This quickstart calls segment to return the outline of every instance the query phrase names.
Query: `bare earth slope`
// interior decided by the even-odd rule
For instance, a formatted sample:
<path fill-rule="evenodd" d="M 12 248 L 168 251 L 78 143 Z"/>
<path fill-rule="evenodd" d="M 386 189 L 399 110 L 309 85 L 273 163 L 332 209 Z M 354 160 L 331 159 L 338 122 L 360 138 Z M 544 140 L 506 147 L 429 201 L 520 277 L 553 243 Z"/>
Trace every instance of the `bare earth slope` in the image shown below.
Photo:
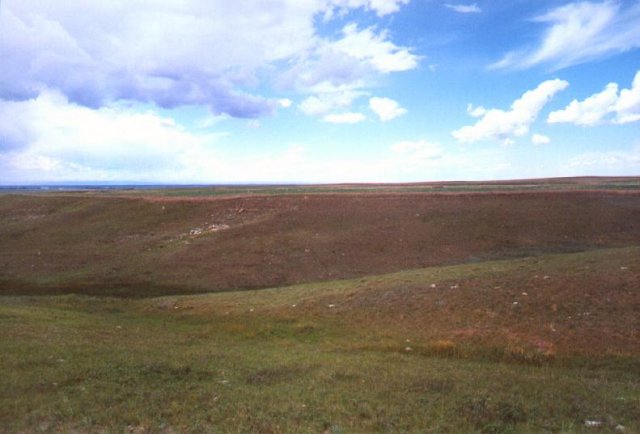
<path fill-rule="evenodd" d="M 401 194 L 305 194 L 241 197 L 121 197 L 91 194 L 0 195 L 0 290 L 4 293 L 46 293 L 77 292 L 142 296 L 165 293 L 183 293 L 269 287 L 386 273 L 407 269 L 600 248 L 640 245 L 640 194 L 636 192 L 557 192 L 468 193 L 452 194 L 407 193 Z"/>

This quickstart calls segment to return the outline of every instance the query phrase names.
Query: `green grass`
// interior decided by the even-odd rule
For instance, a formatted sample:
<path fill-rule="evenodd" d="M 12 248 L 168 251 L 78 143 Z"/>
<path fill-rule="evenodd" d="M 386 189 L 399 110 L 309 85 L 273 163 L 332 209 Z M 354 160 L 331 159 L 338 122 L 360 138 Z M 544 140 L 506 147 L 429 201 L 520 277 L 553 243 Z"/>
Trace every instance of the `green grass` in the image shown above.
<path fill-rule="evenodd" d="M 570 368 L 550 365 L 541 367 L 434 356 L 376 348 L 377 336 L 359 337 L 372 346 L 367 349 L 355 348 L 340 328 L 324 322 L 302 327 L 298 321 L 284 322 L 266 318 L 249 320 L 244 316 L 187 317 L 141 313 L 131 302 L 67 296 L 39 300 L 4 299 L 0 312 L 4 336 L 0 346 L 3 355 L 0 403 L 0 422 L 9 433 L 20 430 L 54 432 L 77 430 L 121 432 L 129 428 L 154 432 L 325 432 L 560 432 L 582 432 L 584 420 L 602 420 L 608 425 L 622 424 L 632 431 L 640 428 L 640 393 L 637 375 L 629 371 L 601 368 Z"/>
<path fill-rule="evenodd" d="M 407 432 L 424 433 L 573 433 L 640 432 L 640 256 L 637 194 L 608 194 L 604 189 L 636 189 L 637 179 L 596 182 L 594 194 L 432 196 L 428 195 L 334 196 L 285 196 L 293 193 L 382 191 L 377 186 L 282 187 L 81 193 L 2 195 L 0 199 L 0 432 L 180 433 L 184 432 L 293 433 Z M 558 180 L 545 184 L 455 184 L 439 186 L 432 191 L 592 189 L 593 184 Z M 202 199 L 146 197 L 173 193 L 182 195 L 243 194 L 283 194 L 281 198 Z M 228 230 L 190 237 L 190 231 L 214 223 L 232 226 Z M 395 186 L 386 192 L 420 192 L 432 186 Z M 598 421 L 598 427 L 586 427 L 585 421 Z"/>
<path fill-rule="evenodd" d="M 360 279 L 262 290 L 136 300 L 69 295 L 48 297 L 0 297 L 0 372 L 0 424 L 5 432 L 315 432 L 554 433 L 611 432 L 620 424 L 629 432 L 640 432 L 640 383 L 637 354 L 589 356 L 566 352 L 552 358 L 537 358 L 506 341 L 453 341 L 414 329 L 412 324 L 394 327 L 391 319 L 397 312 L 381 310 L 379 295 L 431 282 L 464 282 L 473 279 L 493 286 L 496 282 L 520 282 L 521 277 L 539 271 L 553 274 L 613 268 L 635 257 L 636 248 L 603 251 L 409 271 Z M 459 295 L 469 301 L 477 289 L 469 288 Z M 598 429 L 585 427 L 586 420 L 603 422 Z M 364 300 L 377 302 L 358 314 Z M 328 308 L 330 299 L 338 305 Z M 472 315 L 472 307 L 462 311 Z"/>

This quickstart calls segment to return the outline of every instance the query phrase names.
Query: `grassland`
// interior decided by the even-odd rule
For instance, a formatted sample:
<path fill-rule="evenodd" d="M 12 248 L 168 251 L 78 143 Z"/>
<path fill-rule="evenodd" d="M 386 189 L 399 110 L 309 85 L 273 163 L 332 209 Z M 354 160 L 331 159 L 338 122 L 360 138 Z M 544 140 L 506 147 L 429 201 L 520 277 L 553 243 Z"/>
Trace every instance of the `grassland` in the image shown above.
<path fill-rule="evenodd" d="M 429 194 L 326 194 L 213 198 L 87 193 L 6 195 L 0 198 L 1 289 L 0 306 L 0 426 L 3 432 L 329 432 L 539 433 L 640 432 L 640 194 L 627 189 L 595 192 L 530 192 L 442 196 Z"/>

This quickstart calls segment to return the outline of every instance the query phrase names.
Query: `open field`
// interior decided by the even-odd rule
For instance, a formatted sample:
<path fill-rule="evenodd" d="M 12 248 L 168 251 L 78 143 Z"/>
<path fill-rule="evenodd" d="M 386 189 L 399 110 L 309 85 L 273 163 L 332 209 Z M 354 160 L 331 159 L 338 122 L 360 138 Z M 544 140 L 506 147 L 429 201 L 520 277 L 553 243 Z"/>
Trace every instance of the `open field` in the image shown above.
<path fill-rule="evenodd" d="M 302 191 L 255 195 L 250 193 L 204 194 L 203 190 L 63 192 L 0 195 L 0 364 L 0 426 L 4 432 L 366 432 L 531 433 L 640 432 L 640 189 L 628 187 L 638 179 L 592 180 L 562 180 L 562 189 L 547 186 L 560 181 L 528 182 L 531 188 L 452 192 L 386 191 Z"/>

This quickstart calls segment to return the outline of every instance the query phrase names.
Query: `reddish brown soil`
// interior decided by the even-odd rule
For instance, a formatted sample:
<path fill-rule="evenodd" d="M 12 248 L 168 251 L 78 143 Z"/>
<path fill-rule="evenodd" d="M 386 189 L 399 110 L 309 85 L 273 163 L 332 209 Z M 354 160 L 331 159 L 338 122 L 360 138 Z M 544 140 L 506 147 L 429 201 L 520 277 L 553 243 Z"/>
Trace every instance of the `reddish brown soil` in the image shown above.
<path fill-rule="evenodd" d="M 607 247 L 640 245 L 640 194 L 633 192 L 546 192 L 471 194 L 332 194 L 190 199 L 126 198 L 95 194 L 22 196 L 6 195 L 0 197 L 0 290 L 6 293 L 30 291 L 59 292 L 75 291 L 105 293 L 112 291 L 142 295 L 171 292 L 215 291 L 275 286 L 369 275 L 414 268 Z"/>

